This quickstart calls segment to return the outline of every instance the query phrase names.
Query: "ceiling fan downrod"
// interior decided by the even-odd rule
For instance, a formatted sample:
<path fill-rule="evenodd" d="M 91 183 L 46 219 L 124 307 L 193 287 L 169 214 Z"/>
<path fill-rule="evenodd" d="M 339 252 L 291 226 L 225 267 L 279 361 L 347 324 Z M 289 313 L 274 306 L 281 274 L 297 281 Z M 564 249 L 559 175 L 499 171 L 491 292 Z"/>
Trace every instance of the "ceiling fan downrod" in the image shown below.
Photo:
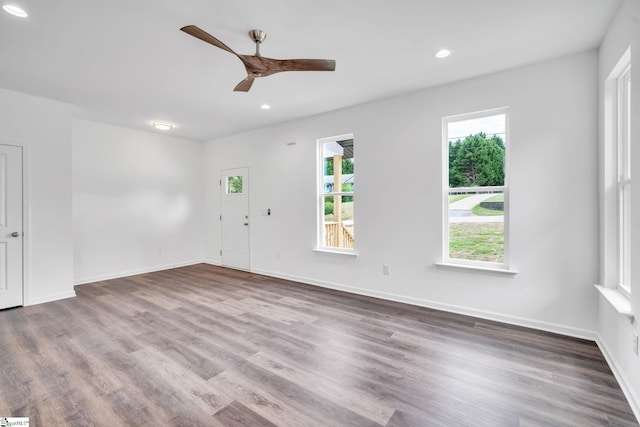
<path fill-rule="evenodd" d="M 266 36 L 265 32 L 261 30 L 254 29 L 249 32 L 249 34 L 250 38 L 254 41 L 256 45 L 256 49 L 255 56 L 260 57 L 260 53 L 259 48 L 261 43 L 265 40 Z"/>

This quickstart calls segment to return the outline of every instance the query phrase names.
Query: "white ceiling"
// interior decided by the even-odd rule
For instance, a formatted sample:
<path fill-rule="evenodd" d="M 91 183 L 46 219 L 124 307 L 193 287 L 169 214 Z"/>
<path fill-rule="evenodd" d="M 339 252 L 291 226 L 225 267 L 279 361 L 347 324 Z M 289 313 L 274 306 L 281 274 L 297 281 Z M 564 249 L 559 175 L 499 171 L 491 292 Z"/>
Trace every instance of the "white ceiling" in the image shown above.
<path fill-rule="evenodd" d="M 598 47 L 621 0 L 283 0 L 92 0 L 0 0 L 2 4 L 17 4 L 31 15 L 23 20 L 0 11 L 0 87 L 74 104 L 74 116 L 153 132 L 150 123 L 154 120 L 167 120 L 176 124 L 170 135 L 203 141 L 305 116 L 582 51 Z M 286 72 L 256 80 L 249 93 L 232 92 L 235 85 L 247 75 L 238 58 L 179 31 L 182 26 L 196 24 L 241 54 L 253 54 L 254 46 L 247 34 L 252 27 L 268 32 L 260 52 L 269 58 L 323 58 L 336 60 L 336 72 Z M 454 53 L 445 60 L 434 59 L 433 53 L 444 46 Z M 273 109 L 264 112 L 259 105 L 269 103 Z"/>

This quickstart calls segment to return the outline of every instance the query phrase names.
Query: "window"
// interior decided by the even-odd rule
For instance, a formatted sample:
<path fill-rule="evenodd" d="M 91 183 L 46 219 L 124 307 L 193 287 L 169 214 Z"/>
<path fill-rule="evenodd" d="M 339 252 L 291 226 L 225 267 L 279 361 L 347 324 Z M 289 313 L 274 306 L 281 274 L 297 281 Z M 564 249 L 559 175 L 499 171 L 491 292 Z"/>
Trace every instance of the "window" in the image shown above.
<path fill-rule="evenodd" d="M 629 298 L 632 291 L 631 280 L 630 250 L 631 242 L 631 209 L 630 205 L 632 168 L 631 155 L 631 47 L 628 47 L 614 66 L 604 82 L 603 113 L 603 138 L 601 142 L 600 175 L 600 285 L 599 290 L 620 313 L 629 315 Z"/>
<path fill-rule="evenodd" d="M 322 139 L 318 141 L 319 173 L 319 204 L 318 211 L 319 215 L 318 248 L 348 252 L 353 252 L 355 247 L 354 214 L 354 145 L 353 134 L 336 137 Z"/>
<path fill-rule="evenodd" d="M 617 122 L 618 127 L 617 140 L 617 191 L 618 253 L 618 283 L 626 292 L 630 292 L 630 235 L 631 211 L 630 207 L 631 185 L 631 167 L 630 156 L 631 142 L 630 133 L 631 111 L 630 107 L 631 89 L 631 68 L 628 64 L 617 80 Z"/>
<path fill-rule="evenodd" d="M 243 192 L 243 177 L 241 176 L 229 176 L 227 179 L 227 194 L 242 194 Z"/>
<path fill-rule="evenodd" d="M 506 176 L 507 134 L 507 109 L 501 109 L 443 118 L 444 150 L 444 195 L 443 202 L 444 208 L 443 259 L 445 263 L 504 269 L 508 269 L 508 190 Z"/>

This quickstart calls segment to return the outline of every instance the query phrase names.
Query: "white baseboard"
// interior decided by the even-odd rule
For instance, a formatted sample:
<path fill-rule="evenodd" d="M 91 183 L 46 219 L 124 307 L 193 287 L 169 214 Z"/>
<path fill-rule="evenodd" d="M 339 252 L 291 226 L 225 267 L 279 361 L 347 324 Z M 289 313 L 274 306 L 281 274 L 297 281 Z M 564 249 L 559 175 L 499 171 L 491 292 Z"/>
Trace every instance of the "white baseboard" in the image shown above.
<path fill-rule="evenodd" d="M 608 349 L 605 343 L 598 334 L 596 337 L 596 342 L 607 363 L 611 369 L 627 400 L 632 410 L 638 421 L 640 421 L 640 398 L 628 384 L 619 369 L 618 366 L 620 366 L 613 355 Z"/>
<path fill-rule="evenodd" d="M 149 273 L 181 267 L 203 263 L 209 263 L 208 261 L 201 259 L 197 260 L 187 261 L 146 268 L 132 270 L 123 272 L 113 273 L 88 277 L 74 280 L 74 285 L 81 285 L 101 281 Z"/>
<path fill-rule="evenodd" d="M 27 302 L 26 306 L 35 305 L 60 300 L 68 298 L 72 298 L 76 296 L 75 291 L 71 290 L 63 293 L 41 296 L 36 298 L 32 298 Z"/>
<path fill-rule="evenodd" d="M 530 328 L 588 340 L 595 341 L 596 335 L 594 331 L 571 327 L 563 325 L 529 319 L 492 312 L 454 305 L 389 293 L 376 291 L 335 283 L 319 281 L 303 277 L 295 276 L 269 271 L 257 269 L 252 269 L 251 272 L 255 273 L 299 282 L 307 284 L 350 293 L 403 303 L 455 313 Z"/>

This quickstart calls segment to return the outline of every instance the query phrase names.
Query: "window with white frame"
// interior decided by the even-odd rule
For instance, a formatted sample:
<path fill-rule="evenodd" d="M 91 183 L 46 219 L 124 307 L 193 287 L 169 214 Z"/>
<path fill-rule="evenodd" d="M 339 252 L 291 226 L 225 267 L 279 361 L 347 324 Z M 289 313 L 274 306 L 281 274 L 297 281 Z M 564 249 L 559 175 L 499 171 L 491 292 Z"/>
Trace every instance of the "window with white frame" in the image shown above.
<path fill-rule="evenodd" d="M 631 213 L 630 205 L 631 187 L 631 163 L 630 158 L 631 142 L 630 133 L 631 111 L 630 105 L 631 97 L 631 68 L 629 63 L 617 80 L 617 164 L 617 190 L 618 252 L 618 285 L 627 292 L 630 292 L 630 235 Z"/>
<path fill-rule="evenodd" d="M 443 204 L 444 210 L 443 257 L 444 263 L 503 269 L 508 269 L 508 193 L 506 169 L 507 147 L 507 110 L 503 108 L 494 110 L 443 118 L 444 150 L 443 168 L 444 172 L 444 193 Z"/>
<path fill-rule="evenodd" d="M 354 207 L 355 202 L 354 193 L 354 143 L 353 134 L 345 135 L 318 140 L 318 168 L 319 172 L 318 209 L 318 249 L 336 250 L 346 252 L 353 252 L 355 248 Z"/>

